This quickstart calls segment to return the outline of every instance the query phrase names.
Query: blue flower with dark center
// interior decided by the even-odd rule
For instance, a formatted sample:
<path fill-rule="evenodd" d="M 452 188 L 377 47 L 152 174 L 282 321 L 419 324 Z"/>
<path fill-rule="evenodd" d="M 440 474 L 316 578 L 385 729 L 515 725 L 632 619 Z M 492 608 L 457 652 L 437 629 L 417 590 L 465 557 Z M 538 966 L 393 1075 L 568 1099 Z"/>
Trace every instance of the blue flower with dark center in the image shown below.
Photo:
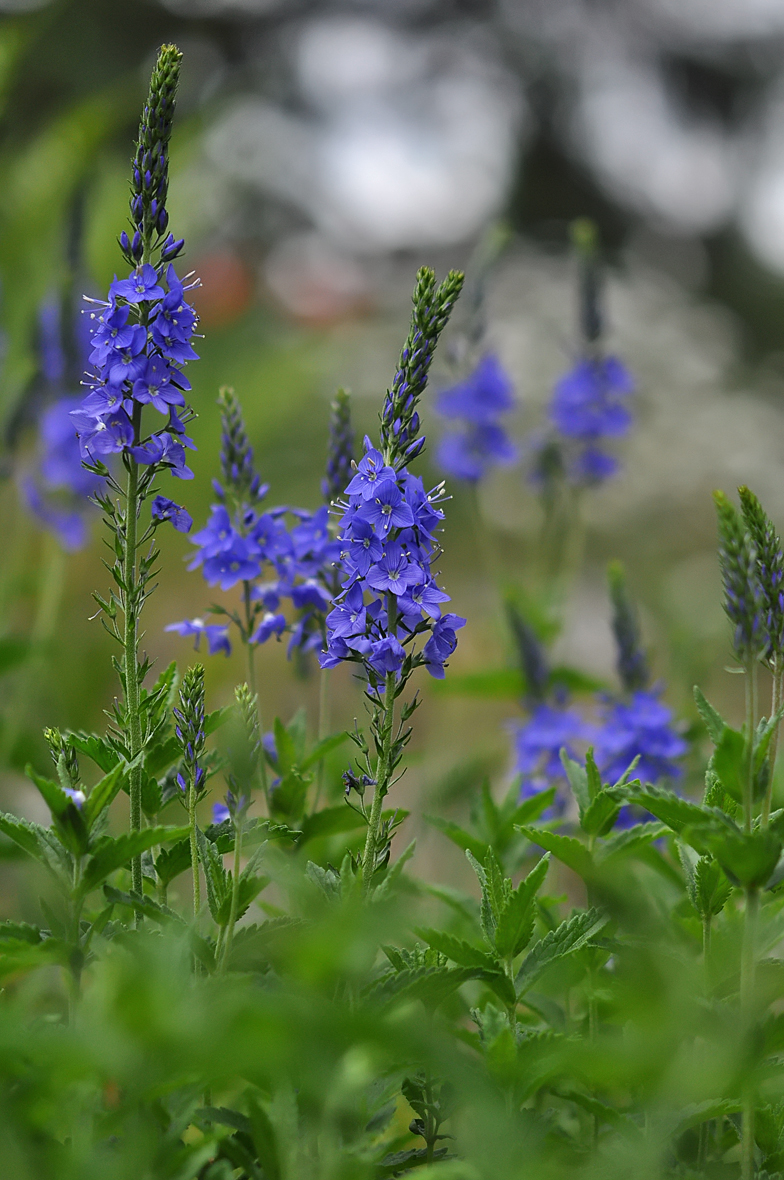
<path fill-rule="evenodd" d="M 170 499 L 158 494 L 153 500 L 151 508 L 152 519 L 163 521 L 170 520 L 176 531 L 188 533 L 192 526 L 192 519 L 189 513 L 181 506 Z"/>

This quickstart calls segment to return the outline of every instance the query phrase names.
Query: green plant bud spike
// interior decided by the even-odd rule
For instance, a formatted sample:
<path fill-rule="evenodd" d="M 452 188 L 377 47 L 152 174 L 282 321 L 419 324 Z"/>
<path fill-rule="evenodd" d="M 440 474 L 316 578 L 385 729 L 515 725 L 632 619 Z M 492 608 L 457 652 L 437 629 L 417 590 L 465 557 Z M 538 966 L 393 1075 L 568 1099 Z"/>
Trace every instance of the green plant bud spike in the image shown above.
<path fill-rule="evenodd" d="M 618 674 L 625 690 L 631 692 L 646 688 L 650 679 L 647 656 L 642 645 L 638 616 L 627 585 L 625 569 L 618 561 L 608 564 L 608 584 L 613 610 L 612 627 L 616 642 Z"/>
<path fill-rule="evenodd" d="M 781 600 L 784 589 L 784 557 L 781 540 L 775 526 L 764 510 L 757 496 L 747 486 L 741 486 L 738 490 L 743 518 L 756 552 L 757 574 L 762 590 L 766 615 L 766 626 L 770 643 L 770 655 L 780 655 L 784 650 L 784 611 Z"/>

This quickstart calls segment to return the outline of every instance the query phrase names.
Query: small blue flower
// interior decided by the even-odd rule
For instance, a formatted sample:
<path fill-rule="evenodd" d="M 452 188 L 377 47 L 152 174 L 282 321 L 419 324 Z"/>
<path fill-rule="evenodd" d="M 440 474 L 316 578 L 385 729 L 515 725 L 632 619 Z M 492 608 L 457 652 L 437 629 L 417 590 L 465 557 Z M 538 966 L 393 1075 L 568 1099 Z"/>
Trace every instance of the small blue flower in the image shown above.
<path fill-rule="evenodd" d="M 191 620 L 185 620 L 167 625 L 164 629 L 168 632 L 173 632 L 183 636 L 195 635 L 194 649 L 198 651 L 202 635 L 206 637 L 209 654 L 215 654 L 219 651 L 223 651 L 227 656 L 231 654 L 231 646 L 228 634 L 229 629 L 227 624 L 207 624 L 199 618 Z"/>
<path fill-rule="evenodd" d="M 561 812 L 565 807 L 567 781 L 560 756 L 561 749 L 565 748 L 569 758 L 577 758 L 573 743 L 591 741 L 593 731 L 578 713 L 565 707 L 542 703 L 535 707 L 527 721 L 513 729 L 516 756 L 515 770 L 522 775 L 521 798 L 528 798 L 551 786 L 560 788 L 556 806 Z"/>
<path fill-rule="evenodd" d="M 500 415 L 514 408 L 513 384 L 494 354 L 486 354 L 465 380 L 440 394 L 436 401 L 436 409 L 443 417 L 462 423 L 461 428 L 446 434 L 439 443 L 436 454 L 437 462 L 450 476 L 469 482 L 479 482 L 492 466 L 513 464 L 520 453 L 498 420 Z"/>
<path fill-rule="evenodd" d="M 145 301 L 155 301 L 163 298 L 165 293 L 159 283 L 157 270 L 151 264 L 147 263 L 136 269 L 126 280 L 118 280 L 116 276 L 110 287 L 110 299 L 123 298 L 129 304 L 135 304 Z"/>
<path fill-rule="evenodd" d="M 655 784 L 665 780 L 678 779 L 683 773 L 677 761 L 687 752 L 688 744 L 674 726 L 672 711 L 660 700 L 661 689 L 635 691 L 628 701 L 608 701 L 603 708 L 601 722 L 594 739 L 594 753 L 597 765 L 605 781 L 615 782 L 623 775 L 634 758 L 639 756 L 640 760 L 634 774 L 644 782 Z"/>
<path fill-rule="evenodd" d="M 230 812 L 228 807 L 225 803 L 215 802 L 212 809 L 212 821 L 214 825 L 219 825 L 230 819 Z"/>
<path fill-rule="evenodd" d="M 581 358 L 574 367 L 556 383 L 549 411 L 550 421 L 564 437 L 589 441 L 607 437 L 617 437 L 627 433 L 631 425 L 631 415 L 624 402 L 634 390 L 634 381 L 626 368 L 614 357 L 599 358 Z"/>
<path fill-rule="evenodd" d="M 174 501 L 158 494 L 152 501 L 151 512 L 152 518 L 163 521 L 170 520 L 175 530 L 186 533 L 190 531 L 192 524 L 192 519 L 190 515 L 183 507 L 178 505 Z"/>

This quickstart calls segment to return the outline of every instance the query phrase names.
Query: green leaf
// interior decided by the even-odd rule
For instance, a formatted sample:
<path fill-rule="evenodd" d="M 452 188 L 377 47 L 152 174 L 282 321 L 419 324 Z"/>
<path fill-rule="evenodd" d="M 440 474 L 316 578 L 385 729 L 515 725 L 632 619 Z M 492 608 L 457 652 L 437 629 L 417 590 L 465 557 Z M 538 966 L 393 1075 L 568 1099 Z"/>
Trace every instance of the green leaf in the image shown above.
<path fill-rule="evenodd" d="M 631 855 L 647 848 L 655 840 L 666 834 L 667 830 L 665 825 L 649 822 L 639 824 L 624 830 L 604 842 L 598 852 L 598 858 L 601 864 L 605 864 L 611 860 L 626 855 Z"/>
<path fill-rule="evenodd" d="M 748 753 L 746 739 L 741 732 L 725 725 L 711 761 L 712 767 L 719 778 L 727 794 L 738 803 L 743 803 L 744 787 L 747 770 Z"/>
<path fill-rule="evenodd" d="M 285 777 L 297 761 L 297 750 L 294 738 L 278 717 L 276 717 L 273 724 L 275 741 L 275 747 L 277 754 L 277 766 L 281 777 Z"/>
<path fill-rule="evenodd" d="M 536 915 L 536 895 L 544 880 L 549 866 L 550 854 L 545 854 L 511 895 L 499 917 L 495 933 L 495 944 L 498 954 L 504 959 L 511 959 L 523 951 L 530 940 L 533 933 Z"/>
<path fill-rule="evenodd" d="M 585 765 L 588 790 L 591 800 L 594 801 L 602 789 L 602 780 L 594 759 L 593 748 L 589 747 L 586 754 L 586 760 Z"/>
<path fill-rule="evenodd" d="M 26 852 L 40 862 L 49 864 L 49 859 L 41 842 L 41 835 L 46 831 L 39 825 L 31 822 L 8 814 L 0 813 L 0 830 Z"/>
<path fill-rule="evenodd" d="M 113 905 L 123 905 L 133 909 L 135 913 L 143 915 L 163 925 L 172 922 L 184 926 L 183 919 L 176 912 L 145 895 L 132 891 L 124 892 L 106 883 L 103 887 L 103 891 L 108 901 Z"/>
<path fill-rule="evenodd" d="M 98 819 L 123 787 L 124 783 L 130 772 L 131 764 L 121 761 L 93 787 L 83 806 L 82 813 L 88 828 L 92 829 Z"/>
<path fill-rule="evenodd" d="M 687 826 L 694 827 L 706 825 L 715 827 L 717 823 L 730 822 L 724 813 L 715 808 L 705 807 L 683 798 L 669 790 L 649 786 L 644 789 L 627 788 L 624 796 L 628 802 L 639 804 L 679 835 Z"/>
<path fill-rule="evenodd" d="M 552 787 L 538 792 L 520 804 L 509 816 L 507 822 L 511 830 L 514 830 L 515 826 L 527 823 L 538 818 L 550 807 L 554 800 L 557 792 L 557 788 Z"/>
<path fill-rule="evenodd" d="M 53 817 L 57 818 L 64 814 L 72 802 L 63 790 L 59 783 L 39 775 L 29 763 L 25 768 L 25 774 L 34 784 L 46 803 Z"/>
<path fill-rule="evenodd" d="M 585 880 L 595 877 L 595 866 L 593 858 L 583 843 L 575 838 L 561 835 L 542 829 L 519 825 L 518 829 L 534 844 L 551 853 Z"/>
<path fill-rule="evenodd" d="M 610 791 L 602 789 L 593 798 L 589 806 L 582 814 L 580 818 L 581 826 L 588 836 L 602 836 L 613 827 L 620 811 L 621 803 Z"/>
<path fill-rule="evenodd" d="M 719 913 L 732 893 L 732 887 L 718 863 L 713 857 L 700 856 L 691 848 L 679 841 L 678 846 L 679 857 L 686 877 L 687 891 L 690 901 L 701 917 L 712 916 Z"/>
<path fill-rule="evenodd" d="M 39 927 L 23 922 L 14 922 L 7 920 L 0 922 L 0 950 L 4 950 L 8 942 L 36 945 L 42 941 L 45 936 Z"/>
<path fill-rule="evenodd" d="M 82 897 L 99 886 L 112 872 L 129 864 L 132 859 L 156 845 L 181 838 L 187 833 L 189 829 L 167 826 L 160 826 L 124 834 L 115 838 L 103 837 L 97 844 L 86 865 L 79 884 L 78 892 Z"/>
<path fill-rule="evenodd" d="M 309 755 L 304 758 L 300 764 L 300 769 L 304 771 L 316 764 L 323 759 L 334 750 L 338 748 L 348 740 L 350 735 L 346 730 L 341 732 L 331 735 L 318 742 Z"/>
<path fill-rule="evenodd" d="M 353 830 L 366 826 L 366 822 L 360 814 L 344 804 L 339 806 L 325 809 L 314 813 L 304 818 L 301 825 L 301 836 L 298 842 L 302 846 L 311 840 L 334 834 Z"/>
<path fill-rule="evenodd" d="M 760 830 L 750 833 L 729 830 L 725 831 L 705 830 L 696 833 L 696 841 L 707 847 L 733 884 L 739 886 L 760 888 L 765 885 L 776 868 L 782 848 L 782 840 L 770 830 Z M 689 829 L 684 831 L 684 838 L 689 840 Z"/>
<path fill-rule="evenodd" d="M 229 720 L 234 714 L 234 710 L 232 706 L 225 706 L 206 714 L 205 719 L 204 728 L 206 736 L 209 736 Z"/>
<path fill-rule="evenodd" d="M 525 958 L 516 977 L 519 996 L 523 995 L 542 974 L 556 961 L 581 949 L 606 925 L 608 918 L 592 908 L 585 912 L 576 914 L 562 923 L 536 944 Z"/>
<path fill-rule="evenodd" d="M 477 861 L 483 860 L 489 844 L 479 838 L 466 831 L 454 823 L 435 816 L 424 816 L 425 820 L 444 834 L 461 849 L 472 854 Z"/>
<path fill-rule="evenodd" d="M 488 952 L 450 934 L 429 928 L 417 928 L 416 934 L 432 947 L 460 966 L 481 968 L 492 971 L 498 969 L 498 964 L 496 958 Z"/>
<path fill-rule="evenodd" d="M 264 1108 L 251 1096 L 248 1102 L 252 1137 L 256 1152 L 266 1180 L 281 1180 L 281 1168 L 276 1136 L 270 1119 Z"/>
<path fill-rule="evenodd" d="M 569 783 L 578 805 L 579 812 L 581 817 L 590 805 L 591 801 L 587 772 L 584 766 L 569 757 L 564 747 L 560 751 L 560 758 Z"/>
<path fill-rule="evenodd" d="M 208 905 L 213 919 L 219 925 L 225 925 L 228 920 L 228 913 L 223 924 L 219 920 L 222 909 L 229 896 L 230 881 L 229 876 L 224 867 L 221 856 L 215 844 L 205 836 L 201 829 L 196 827 L 196 836 L 199 855 L 204 871 Z"/>
<path fill-rule="evenodd" d="M 75 749 L 89 757 L 105 774 L 109 773 L 120 760 L 120 753 L 105 739 L 93 734 L 87 734 L 83 732 L 69 732 L 69 738 Z"/>
<path fill-rule="evenodd" d="M 714 746 L 718 746 L 721 740 L 725 726 L 725 722 L 719 713 L 706 699 L 699 686 L 695 686 L 693 690 L 694 698 L 699 712 L 704 722 L 709 735 Z"/>

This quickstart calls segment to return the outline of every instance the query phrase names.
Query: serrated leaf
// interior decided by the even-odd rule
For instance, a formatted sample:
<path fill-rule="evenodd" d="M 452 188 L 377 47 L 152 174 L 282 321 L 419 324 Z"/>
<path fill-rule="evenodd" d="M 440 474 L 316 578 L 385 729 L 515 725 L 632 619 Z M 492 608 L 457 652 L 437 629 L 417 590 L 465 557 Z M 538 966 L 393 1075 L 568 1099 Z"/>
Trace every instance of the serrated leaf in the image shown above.
<path fill-rule="evenodd" d="M 130 772 L 130 764 L 123 761 L 117 763 L 113 769 L 95 784 L 85 802 L 82 811 L 87 827 L 91 829 L 103 812 L 111 803 L 122 788 Z"/>
<path fill-rule="evenodd" d="M 580 818 L 581 826 L 588 836 L 602 836 L 613 827 L 621 808 L 621 804 L 610 791 L 602 789 L 595 795 L 587 809 L 583 812 Z"/>
<path fill-rule="evenodd" d="M 115 838 L 103 837 L 97 844 L 84 869 L 78 888 L 79 895 L 84 896 L 102 883 L 112 872 L 129 864 L 132 859 L 158 844 L 180 839 L 189 829 L 167 826 L 159 826 L 136 832 L 127 833 Z"/>
<path fill-rule="evenodd" d="M 250 1096 L 248 1104 L 251 1127 L 251 1133 L 257 1156 L 266 1180 L 281 1180 L 281 1169 L 276 1134 L 268 1114 L 257 1100 Z"/>
<path fill-rule="evenodd" d="M 549 866 L 550 853 L 543 857 L 512 893 L 498 919 L 495 934 L 495 944 L 497 952 L 502 959 L 513 958 L 525 949 L 533 933 L 536 915 L 536 895 L 544 880 Z"/>
<path fill-rule="evenodd" d="M 553 804 L 558 788 L 552 787 L 538 792 L 518 805 L 510 815 L 506 821 L 512 831 L 516 825 L 522 825 L 538 818 Z"/>
<path fill-rule="evenodd" d="M 176 912 L 145 895 L 132 891 L 124 892 L 104 883 L 103 890 L 108 902 L 114 905 L 124 905 L 145 916 L 163 925 L 171 922 L 184 926 L 183 919 Z"/>
<path fill-rule="evenodd" d="M 495 957 L 490 953 L 450 934 L 429 928 L 417 928 L 416 933 L 424 941 L 460 966 L 481 968 L 489 970 L 498 970 L 498 963 Z"/>
<path fill-rule="evenodd" d="M 597 858 L 601 864 L 605 864 L 612 859 L 618 858 L 624 855 L 631 855 L 647 847 L 655 840 L 660 838 L 667 833 L 666 825 L 649 822 L 635 825 L 618 833 L 604 842 L 598 851 Z"/>
<path fill-rule="evenodd" d="M 27 923 L 5 920 L 0 923 L 0 950 L 4 950 L 4 944 L 11 942 L 36 945 L 44 940 L 44 934 L 39 927 Z"/>
<path fill-rule="evenodd" d="M 518 996 L 522 996 L 543 973 L 556 961 L 579 950 L 606 925 L 608 918 L 592 908 L 585 912 L 577 914 L 560 924 L 556 930 L 550 932 L 534 946 L 524 960 L 517 975 Z"/>
<path fill-rule="evenodd" d="M 624 795 L 625 799 L 644 808 L 679 835 L 686 827 L 710 826 L 714 827 L 718 824 L 729 823 L 728 817 L 717 809 L 703 806 L 686 799 L 666 789 L 649 786 L 644 789 L 627 788 Z"/>
<path fill-rule="evenodd" d="M 580 818 L 591 804 L 591 794 L 589 789 L 587 772 L 584 766 L 569 757 L 564 746 L 560 751 L 560 758 L 572 791 L 577 802 Z"/>
<path fill-rule="evenodd" d="M 711 760 L 711 764 L 727 794 L 738 803 L 743 803 L 744 784 L 747 773 L 748 756 L 746 739 L 741 732 L 725 725 Z"/>
<path fill-rule="evenodd" d="M 518 829 L 534 844 L 550 852 L 559 860 L 570 868 L 584 879 L 591 879 L 595 874 L 595 866 L 593 858 L 588 850 L 582 842 L 573 837 L 565 836 L 545 830 L 519 825 Z"/>
<path fill-rule="evenodd" d="M 71 731 L 69 735 L 69 740 L 75 749 L 89 757 L 105 774 L 109 773 L 120 760 L 120 754 L 107 740 L 97 735 Z"/>
<path fill-rule="evenodd" d="M 683 836 L 691 843 L 700 844 L 714 856 L 728 878 L 734 885 L 746 887 L 764 887 L 777 866 L 782 846 L 782 840 L 770 830 L 759 830 L 754 832 L 702 830 L 691 836 L 687 828 Z"/>
<path fill-rule="evenodd" d="M 713 744 L 717 747 L 721 740 L 725 725 L 723 718 L 704 696 L 699 686 L 695 686 L 693 690 L 694 698 L 698 709 Z"/>
<path fill-rule="evenodd" d="M 221 856 L 215 844 L 207 839 L 203 831 L 196 827 L 196 837 L 199 855 L 204 871 L 208 905 L 213 920 L 220 925 L 219 919 L 223 906 L 229 896 L 229 877 L 223 865 Z"/>

